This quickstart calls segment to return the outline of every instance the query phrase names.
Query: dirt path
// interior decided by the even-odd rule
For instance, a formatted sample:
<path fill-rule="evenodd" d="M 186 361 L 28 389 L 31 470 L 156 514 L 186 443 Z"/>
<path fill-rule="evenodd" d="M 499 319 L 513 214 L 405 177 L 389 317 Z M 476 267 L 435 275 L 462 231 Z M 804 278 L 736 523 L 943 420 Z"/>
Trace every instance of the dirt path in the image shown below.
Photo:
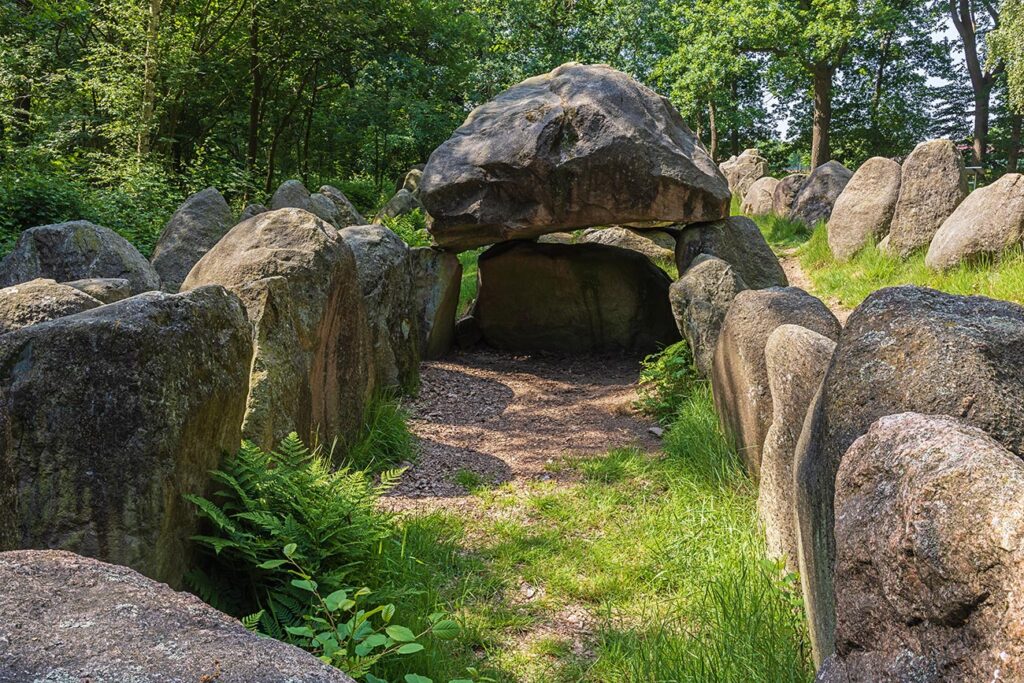
<path fill-rule="evenodd" d="M 803 269 L 795 253 L 795 249 L 791 249 L 780 254 L 779 259 L 790 285 L 800 288 L 816 296 L 812 282 Z M 823 301 L 833 312 L 840 322 L 844 325 L 852 310 L 844 306 L 836 299 L 832 297 L 820 297 Z"/>
<path fill-rule="evenodd" d="M 475 480 L 493 485 L 535 479 L 553 479 L 549 465 L 569 454 L 594 454 L 630 444 L 657 451 L 661 441 L 649 431 L 655 423 L 635 414 L 631 408 L 640 366 L 636 360 L 616 356 L 563 358 L 546 355 L 523 356 L 482 350 L 454 354 L 442 361 L 424 363 L 421 368 L 422 384 L 418 397 L 408 405 L 412 415 L 410 427 L 419 440 L 420 456 L 388 498 L 388 507 L 396 510 L 465 507 L 474 505 L 465 484 Z"/>

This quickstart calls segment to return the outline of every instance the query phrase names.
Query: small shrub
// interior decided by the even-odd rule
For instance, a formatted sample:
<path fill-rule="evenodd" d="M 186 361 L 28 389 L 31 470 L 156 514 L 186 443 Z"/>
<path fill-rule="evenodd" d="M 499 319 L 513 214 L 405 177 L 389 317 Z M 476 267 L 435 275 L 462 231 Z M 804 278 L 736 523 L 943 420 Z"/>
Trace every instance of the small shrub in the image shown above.
<path fill-rule="evenodd" d="M 426 217 L 422 211 L 416 209 L 410 213 L 394 217 L 387 217 L 383 218 L 383 224 L 401 237 L 409 246 L 414 247 L 431 246 L 432 238 L 426 227 Z"/>
<path fill-rule="evenodd" d="M 416 455 L 415 440 L 407 424 L 408 415 L 397 398 L 389 394 L 381 394 L 371 400 L 364 411 L 363 425 L 358 438 L 347 451 L 347 464 L 355 469 L 376 471 L 413 460 Z"/>
<path fill-rule="evenodd" d="M 645 358 L 642 364 L 638 389 L 637 408 L 654 417 L 660 422 L 667 425 L 673 422 L 685 400 L 690 396 L 699 380 L 694 366 L 692 354 L 687 342 L 683 340 Z"/>
<path fill-rule="evenodd" d="M 338 187 L 364 216 L 375 213 L 389 198 L 379 185 L 369 175 L 359 175 L 339 183 Z"/>

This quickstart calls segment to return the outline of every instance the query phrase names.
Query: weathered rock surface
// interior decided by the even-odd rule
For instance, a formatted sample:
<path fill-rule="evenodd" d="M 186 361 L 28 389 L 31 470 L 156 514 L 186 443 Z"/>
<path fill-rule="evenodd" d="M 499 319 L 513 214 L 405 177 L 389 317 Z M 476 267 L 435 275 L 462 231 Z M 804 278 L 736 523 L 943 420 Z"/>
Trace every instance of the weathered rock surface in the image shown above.
<path fill-rule="evenodd" d="M 484 341 L 496 348 L 515 351 L 551 351 L 560 352 L 623 351 L 648 353 L 680 339 L 669 304 L 668 291 L 671 282 L 666 274 L 643 255 L 629 250 L 597 244 L 564 245 L 520 241 L 493 246 L 479 258 L 480 288 L 474 313 Z"/>
<path fill-rule="evenodd" d="M 880 418 L 844 455 L 836 483 L 836 585 L 838 601 L 837 653 L 825 665 L 818 679 L 821 683 L 873 683 L 877 681 L 1016 681 L 1024 679 L 1024 501 L 1024 462 L 984 433 L 948 417 L 906 413 Z"/>
<path fill-rule="evenodd" d="M 210 607 L 191 594 L 176 592 L 125 567 L 108 564 L 64 551 L 34 551 L 0 552 L 0 580 L 5 588 L 0 595 L 0 681 L 7 683 L 34 681 L 109 683 L 167 683 L 211 681 L 226 683 L 286 682 L 291 683 L 352 683 L 349 677 L 294 646 L 249 632 L 236 620 Z"/>
<path fill-rule="evenodd" d="M 244 437 L 268 449 L 294 430 L 308 443 L 315 434 L 328 441 L 348 437 L 359 431 L 363 407 L 372 389 L 370 375 L 371 341 L 353 253 L 330 225 L 301 209 L 283 209 L 259 215 L 236 226 L 196 264 L 183 285 L 183 291 L 210 284 L 220 284 L 238 295 L 244 304 L 253 329 L 251 341 L 254 357 L 243 431 Z"/>
<path fill-rule="evenodd" d="M 671 285 L 669 292 L 671 306 L 677 327 L 690 346 L 698 373 L 704 377 L 710 376 L 713 358 L 720 330 L 728 309 L 736 295 L 747 288 L 742 279 L 728 263 L 713 256 L 699 255 L 684 274 Z"/>
<path fill-rule="evenodd" d="M 586 243 L 603 244 L 632 250 L 643 254 L 655 262 L 670 262 L 674 259 L 675 238 L 667 232 L 650 229 L 637 230 L 616 226 L 607 228 L 588 230 L 580 238 L 579 243 Z"/>
<path fill-rule="evenodd" d="M 1024 174 L 1007 174 L 987 186 L 978 188 L 965 199 L 942 225 L 931 242 L 925 260 L 927 267 L 938 270 L 948 269 L 964 261 L 974 260 L 984 255 L 997 255 L 1009 248 L 1020 244 L 1024 235 Z"/>
<path fill-rule="evenodd" d="M 829 309 L 819 300 L 799 288 L 788 287 L 744 291 L 737 294 L 724 319 L 714 354 L 711 377 L 715 406 L 724 432 L 743 458 L 751 474 L 757 479 L 760 475 L 763 445 L 773 417 L 773 407 L 765 354 L 768 338 L 777 327 L 786 324 L 799 325 L 831 339 L 839 338 L 840 325 Z"/>
<path fill-rule="evenodd" d="M 418 385 L 420 356 L 419 305 L 419 293 L 414 291 L 413 265 L 408 245 L 390 229 L 377 225 L 347 227 L 339 233 L 355 256 L 358 278 L 358 290 L 362 295 L 371 334 L 375 388 L 397 387 L 410 392 Z"/>
<path fill-rule="evenodd" d="M 865 162 L 856 171 L 836 201 L 828 222 L 828 244 L 835 258 L 841 261 L 849 260 L 861 249 L 871 243 L 876 243 L 887 235 L 899 194 L 901 171 L 900 165 L 894 161 L 881 157 L 872 157 Z"/>
<path fill-rule="evenodd" d="M 801 186 L 793 202 L 789 215 L 789 220 L 800 221 L 811 229 L 821 221 L 828 221 L 836 201 L 852 177 L 852 172 L 836 161 L 830 161 L 813 170 Z"/>
<path fill-rule="evenodd" d="M 923 288 L 905 286 L 882 289 L 872 294 L 850 315 L 798 444 L 796 481 L 801 577 L 817 662 L 834 649 L 835 609 L 832 575 L 835 553 L 833 502 L 836 473 L 844 453 L 878 418 L 907 411 L 956 417 L 982 429 L 1016 454 L 1024 454 L 1024 367 L 1019 354 L 1024 345 L 1024 306 L 980 297 L 955 296 Z"/>
<path fill-rule="evenodd" d="M 773 193 L 773 213 L 778 216 L 783 217 L 788 217 L 791 211 L 797 195 L 809 176 L 799 173 L 788 175 L 780 180 Z"/>
<path fill-rule="evenodd" d="M 783 557 L 790 572 L 799 568 L 795 510 L 794 469 L 796 447 L 806 416 L 821 383 L 836 345 L 834 340 L 800 326 L 787 324 L 778 326 L 769 336 L 764 353 L 772 406 L 772 417 L 762 451 L 761 476 L 758 489 L 758 512 L 765 529 L 769 557 Z"/>
<path fill-rule="evenodd" d="M 275 210 L 287 208 L 296 208 L 305 210 L 309 210 L 309 199 L 311 194 L 301 181 L 292 179 L 282 183 L 271 198 L 270 209 Z"/>
<path fill-rule="evenodd" d="M 403 188 L 398 191 L 378 212 L 374 219 L 374 224 L 381 224 L 385 218 L 394 218 L 411 213 L 417 210 L 426 212 L 419 198 L 407 189 Z"/>
<path fill-rule="evenodd" d="M 574 228 L 648 221 L 693 222 L 716 220 L 728 216 L 730 195 L 725 178 L 669 101 L 626 75 L 607 66 L 570 63 L 516 85 L 473 111 L 456 133 L 431 154 L 419 187 L 419 196 L 432 220 L 431 229 L 439 246 L 467 249 L 515 238 L 523 239 Z"/>
<path fill-rule="evenodd" d="M 724 221 L 686 226 L 677 238 L 675 258 L 679 274 L 684 274 L 698 255 L 703 254 L 717 257 L 730 264 L 748 287 L 755 289 L 787 285 L 788 281 L 779 261 L 768 245 L 756 224 L 748 218 L 734 216 Z"/>
<path fill-rule="evenodd" d="M 916 250 L 928 246 L 939 228 L 969 193 L 962 159 L 954 144 L 948 140 L 933 140 L 918 144 L 902 165 L 900 192 L 890 227 L 889 253 L 904 259 Z"/>
<path fill-rule="evenodd" d="M 423 174 L 422 168 L 414 168 L 407 172 L 403 179 L 402 184 L 400 189 L 405 189 L 412 193 L 417 193 Z"/>
<path fill-rule="evenodd" d="M 262 204 L 248 204 L 244 209 L 238 220 L 239 223 L 249 219 L 257 215 L 268 212 L 270 209 Z"/>
<path fill-rule="evenodd" d="M 576 244 L 576 237 L 572 233 L 562 232 L 556 232 L 543 235 L 537 238 L 537 242 L 541 243 L 558 244 Z"/>
<path fill-rule="evenodd" d="M 225 235 L 235 223 L 230 207 L 219 191 L 211 187 L 189 197 L 175 213 L 165 227 L 154 249 L 151 262 L 161 279 L 161 285 L 164 290 L 175 294 L 196 262 Z"/>
<path fill-rule="evenodd" d="M 36 279 L 0 290 L 0 335 L 38 323 L 74 314 L 100 306 L 101 302 L 77 289 L 48 279 Z"/>
<path fill-rule="evenodd" d="M 768 171 L 768 161 L 761 156 L 756 148 L 745 149 L 738 157 L 731 158 L 720 165 L 720 170 L 726 178 L 731 193 L 742 200 L 746 195 L 753 183 L 765 176 Z"/>
<path fill-rule="evenodd" d="M 442 357 L 451 349 L 455 336 L 455 324 L 460 295 L 462 275 L 462 266 L 455 254 L 427 247 L 417 247 L 410 250 L 410 256 L 413 282 L 412 291 L 415 298 L 415 309 L 419 314 L 419 354 L 423 359 L 436 359 Z"/>
<path fill-rule="evenodd" d="M 772 213 L 774 193 L 780 181 L 770 176 L 765 176 L 753 182 L 742 199 L 741 210 L 745 215 L 763 215 Z"/>
<path fill-rule="evenodd" d="M 210 470 L 218 466 L 223 455 L 238 449 L 251 357 L 250 331 L 239 299 L 219 287 L 206 287 L 180 295 L 151 292 L 84 312 L 23 328 L 0 337 L 0 458 L 5 463 L 0 475 L 0 549 L 60 548 L 128 566 L 154 578 L 179 586 L 188 558 L 188 539 L 195 531 L 195 513 L 182 494 L 207 492 Z"/>
<path fill-rule="evenodd" d="M 39 278 L 48 278 L 61 282 L 86 278 L 123 278 L 130 281 L 133 293 L 160 289 L 159 276 L 150 264 L 129 242 L 112 230 L 84 221 L 72 222 L 35 227 L 23 232 L 11 252 L 0 263 L 0 288 Z"/>
<path fill-rule="evenodd" d="M 327 197 L 336 205 L 337 211 L 337 219 L 340 227 L 348 227 L 354 225 L 364 225 L 368 222 L 340 189 L 328 185 L 324 185 L 319 189 L 319 193 Z"/>
<path fill-rule="evenodd" d="M 105 304 L 113 303 L 122 300 L 131 296 L 131 286 L 129 280 L 122 278 L 89 278 L 62 283 L 79 290 Z"/>

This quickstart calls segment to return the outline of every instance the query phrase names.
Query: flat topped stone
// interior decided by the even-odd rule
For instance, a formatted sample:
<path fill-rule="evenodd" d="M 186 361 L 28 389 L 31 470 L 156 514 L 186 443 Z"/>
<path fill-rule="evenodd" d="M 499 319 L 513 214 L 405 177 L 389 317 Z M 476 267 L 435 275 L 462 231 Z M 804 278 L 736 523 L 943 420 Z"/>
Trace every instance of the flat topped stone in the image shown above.
<path fill-rule="evenodd" d="M 626 75 L 607 66 L 570 63 L 516 85 L 473 111 L 453 136 L 434 151 L 427 164 L 419 188 L 420 199 L 432 219 L 431 230 L 439 246 L 466 249 L 511 239 L 529 238 L 574 228 L 650 221 L 695 222 L 717 220 L 728 215 L 730 192 L 723 174 L 668 100 Z"/>

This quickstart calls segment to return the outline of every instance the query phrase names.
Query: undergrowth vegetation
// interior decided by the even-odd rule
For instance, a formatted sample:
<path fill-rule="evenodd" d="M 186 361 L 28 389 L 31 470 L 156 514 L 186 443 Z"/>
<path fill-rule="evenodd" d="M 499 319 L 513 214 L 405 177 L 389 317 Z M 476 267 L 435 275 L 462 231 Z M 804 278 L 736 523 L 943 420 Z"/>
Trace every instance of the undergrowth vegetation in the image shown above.
<path fill-rule="evenodd" d="M 663 424 L 670 425 L 675 420 L 687 397 L 693 392 L 698 379 L 691 349 L 686 341 L 682 340 L 644 359 L 639 379 L 638 390 L 637 408 L 654 417 Z"/>
<path fill-rule="evenodd" d="M 408 426 L 408 415 L 403 407 L 399 398 L 389 393 L 383 393 L 373 397 L 364 409 L 362 426 L 358 437 L 347 450 L 345 456 L 346 464 L 355 469 L 375 472 L 413 461 L 416 455 L 415 440 Z"/>

